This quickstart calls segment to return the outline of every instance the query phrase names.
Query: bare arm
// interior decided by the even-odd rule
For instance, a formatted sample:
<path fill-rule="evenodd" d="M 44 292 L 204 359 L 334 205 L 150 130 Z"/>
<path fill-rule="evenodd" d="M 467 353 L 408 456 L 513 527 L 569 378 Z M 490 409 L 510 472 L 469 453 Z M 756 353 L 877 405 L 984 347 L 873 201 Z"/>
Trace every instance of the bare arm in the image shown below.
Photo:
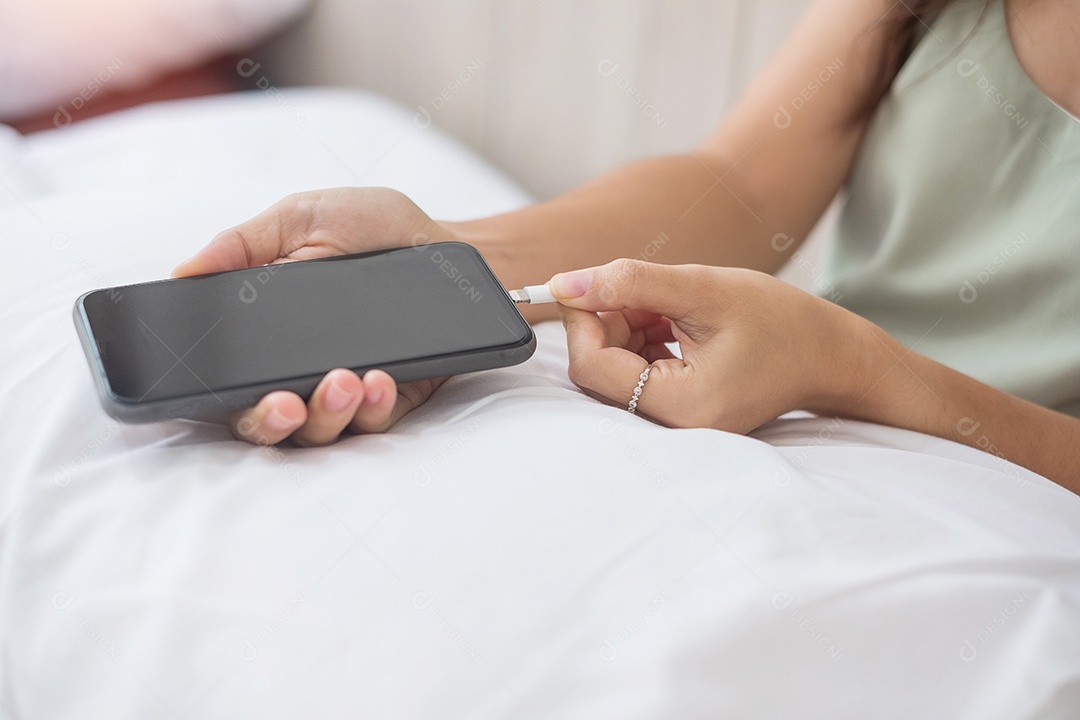
<path fill-rule="evenodd" d="M 881 0 L 816 0 L 781 49 L 721 125 L 701 146 L 691 153 L 655 158 L 622 167 L 558 198 L 508 214 L 447 226 L 456 234 L 481 249 L 507 287 L 542 282 L 556 272 L 603 263 L 617 257 L 635 257 L 668 264 L 697 263 L 750 268 L 771 273 L 779 269 L 827 207 L 845 180 L 863 130 L 863 124 L 847 122 L 868 89 L 870 74 L 880 61 L 882 32 L 866 32 L 894 6 Z M 796 241 L 774 244 L 773 237 L 781 233 Z"/>
<path fill-rule="evenodd" d="M 1035 404 L 989 386 L 908 349 L 879 328 L 866 321 L 860 321 L 864 328 L 862 343 L 858 345 L 864 368 L 848 389 L 849 393 L 835 409 L 841 415 L 917 431 L 962 443 L 1023 466 L 1052 480 L 1080 495 L 1080 420 Z"/>

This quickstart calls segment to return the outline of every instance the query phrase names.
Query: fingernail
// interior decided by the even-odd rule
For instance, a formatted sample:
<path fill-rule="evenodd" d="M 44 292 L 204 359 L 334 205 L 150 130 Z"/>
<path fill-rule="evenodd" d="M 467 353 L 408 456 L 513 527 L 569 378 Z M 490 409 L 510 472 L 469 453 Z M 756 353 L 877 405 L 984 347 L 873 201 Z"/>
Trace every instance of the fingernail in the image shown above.
<path fill-rule="evenodd" d="M 354 395 L 345 390 L 336 382 L 332 380 L 324 396 L 324 404 L 327 410 L 334 413 L 341 412 L 345 410 L 354 399 Z"/>
<path fill-rule="evenodd" d="M 579 270 L 567 273 L 561 273 L 553 276 L 549 282 L 549 288 L 557 298 L 574 298 L 582 296 L 588 291 L 591 281 L 591 270 Z"/>
<path fill-rule="evenodd" d="M 380 401 L 383 393 L 381 389 L 377 388 L 367 389 L 366 392 L 365 398 L 369 404 L 375 405 Z"/>
<path fill-rule="evenodd" d="M 289 431 L 295 427 L 296 422 L 283 415 L 278 409 L 274 408 L 266 415 L 265 424 L 272 430 L 279 432 Z"/>

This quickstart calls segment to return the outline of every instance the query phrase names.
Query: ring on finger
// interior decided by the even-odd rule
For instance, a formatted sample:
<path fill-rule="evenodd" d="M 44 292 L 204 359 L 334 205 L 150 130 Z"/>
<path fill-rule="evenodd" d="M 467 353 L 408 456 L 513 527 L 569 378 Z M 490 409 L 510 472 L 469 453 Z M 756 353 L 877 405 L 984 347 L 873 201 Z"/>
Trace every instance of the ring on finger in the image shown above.
<path fill-rule="evenodd" d="M 636 414 L 638 403 L 644 387 L 648 379 L 653 366 L 649 363 L 639 376 L 638 382 L 632 393 L 631 397 L 628 404 L 627 411 L 631 414 Z"/>

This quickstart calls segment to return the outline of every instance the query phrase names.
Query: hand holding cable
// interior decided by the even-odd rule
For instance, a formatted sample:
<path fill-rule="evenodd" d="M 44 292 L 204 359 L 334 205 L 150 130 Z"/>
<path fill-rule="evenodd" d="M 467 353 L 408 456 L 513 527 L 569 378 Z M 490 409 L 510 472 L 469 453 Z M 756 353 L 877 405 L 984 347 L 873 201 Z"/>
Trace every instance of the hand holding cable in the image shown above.
<path fill-rule="evenodd" d="M 860 376 L 860 356 L 852 341 L 867 337 L 861 318 L 761 272 L 695 265 L 671 266 L 621 259 L 603 266 L 555 275 L 547 285 L 525 289 L 530 302 L 544 301 L 544 287 L 559 304 L 567 334 L 570 378 L 590 395 L 674 427 L 707 427 L 745 433 L 795 408 L 840 411 Z M 666 344 L 678 342 L 682 357 L 674 355 Z M 521 290 L 510 295 L 522 302 Z"/>

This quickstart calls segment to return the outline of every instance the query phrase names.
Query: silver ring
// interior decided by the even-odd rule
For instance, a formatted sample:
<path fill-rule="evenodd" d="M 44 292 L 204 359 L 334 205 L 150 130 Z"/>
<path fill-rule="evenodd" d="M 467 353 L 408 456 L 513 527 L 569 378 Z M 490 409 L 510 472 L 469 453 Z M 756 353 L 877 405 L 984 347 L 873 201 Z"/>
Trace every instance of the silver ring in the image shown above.
<path fill-rule="evenodd" d="M 634 389 L 628 405 L 627 410 L 630 414 L 636 414 L 637 407 L 639 399 L 643 391 L 644 386 L 649 377 L 652 367 L 650 363 L 639 376 L 638 383 Z"/>

